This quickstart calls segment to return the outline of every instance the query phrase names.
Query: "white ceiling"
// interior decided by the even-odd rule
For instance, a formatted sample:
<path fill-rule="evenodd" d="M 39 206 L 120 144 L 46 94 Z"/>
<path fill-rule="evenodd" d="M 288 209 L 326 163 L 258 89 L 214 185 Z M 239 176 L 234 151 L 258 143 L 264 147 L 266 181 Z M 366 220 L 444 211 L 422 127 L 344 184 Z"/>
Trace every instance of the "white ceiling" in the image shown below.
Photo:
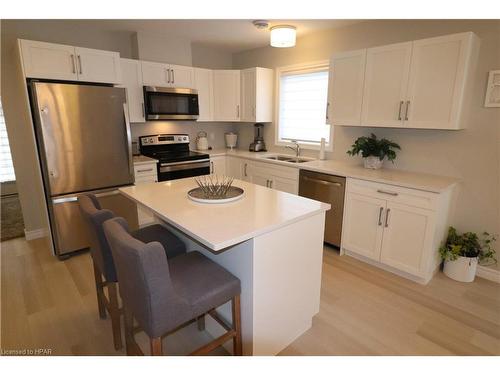
<path fill-rule="evenodd" d="M 252 23 L 252 20 L 227 20 L 222 20 L 94 20 L 95 26 L 107 30 L 136 32 L 140 31 L 157 35 L 182 37 L 196 43 L 204 44 L 224 49 L 234 53 L 240 51 L 269 45 L 269 30 L 258 30 Z M 316 20 L 269 20 L 270 26 L 282 24 L 289 24 L 297 27 L 297 36 L 300 37 L 318 30 L 341 27 L 356 23 L 363 22 L 362 20 L 347 20 L 320 19 Z"/>

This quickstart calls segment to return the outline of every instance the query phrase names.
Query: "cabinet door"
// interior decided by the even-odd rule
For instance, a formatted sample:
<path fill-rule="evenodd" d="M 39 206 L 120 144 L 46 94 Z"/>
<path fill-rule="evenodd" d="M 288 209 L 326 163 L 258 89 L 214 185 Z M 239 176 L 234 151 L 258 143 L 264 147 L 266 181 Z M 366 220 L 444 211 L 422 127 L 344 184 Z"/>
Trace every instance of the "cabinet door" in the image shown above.
<path fill-rule="evenodd" d="M 222 175 L 226 175 L 226 157 L 224 156 L 219 156 L 215 157 L 211 157 L 210 159 L 211 165 L 211 173 L 213 174 Z"/>
<path fill-rule="evenodd" d="M 170 87 L 187 88 L 195 88 L 194 72 L 193 68 L 186 66 L 174 65 L 170 64 L 169 67 L 171 75 L 170 76 Z"/>
<path fill-rule="evenodd" d="M 270 188 L 271 186 L 272 179 L 273 177 L 266 168 L 262 167 L 258 164 L 253 164 L 249 166 L 248 171 L 249 179 L 252 183 Z"/>
<path fill-rule="evenodd" d="M 466 77 L 467 60 L 471 52 L 473 33 L 464 33 L 440 37 L 414 41 L 411 63 L 407 100 L 405 108 L 405 127 L 420 128 L 449 129 L 455 129 L 459 127 L 459 116 Z"/>
<path fill-rule="evenodd" d="M 247 160 L 228 156 L 226 159 L 226 172 L 228 176 L 243 180 L 249 181 L 249 164 Z"/>
<path fill-rule="evenodd" d="M 168 65 L 160 63 L 142 61 L 141 63 L 142 73 L 143 85 L 153 86 L 168 87 L 170 84 L 170 78 L 169 69 Z"/>
<path fill-rule="evenodd" d="M 384 230 L 380 262 L 417 276 L 423 275 L 425 272 L 426 250 L 432 246 L 432 233 L 434 225 L 434 213 L 427 210 L 395 203 L 388 202 L 384 222 Z"/>
<path fill-rule="evenodd" d="M 76 61 L 75 50 L 73 46 L 64 45 L 41 42 L 25 40 L 19 40 L 24 70 L 26 77 L 33 78 L 71 80 L 77 80 L 78 78 L 76 67 Z"/>
<path fill-rule="evenodd" d="M 240 121 L 240 70 L 217 70 L 213 72 L 214 78 L 214 119 L 217 121 Z"/>
<path fill-rule="evenodd" d="M 138 60 L 125 59 L 121 58 L 121 68 L 123 81 L 122 85 L 126 88 L 127 94 L 127 102 L 129 113 L 129 121 L 132 123 L 145 123 L 144 106 L 144 101 L 141 66 Z"/>
<path fill-rule="evenodd" d="M 361 123 L 366 126 L 399 127 L 403 126 L 403 119 L 402 114 L 407 88 L 412 47 L 412 43 L 408 42 L 367 49 L 365 77 Z"/>
<path fill-rule="evenodd" d="M 241 71 L 241 121 L 248 122 L 256 122 L 256 69 L 247 69 Z"/>
<path fill-rule="evenodd" d="M 297 180 L 289 179 L 281 177 L 276 176 L 272 176 L 270 187 L 277 190 L 297 195 L 298 193 L 298 182 Z"/>
<path fill-rule="evenodd" d="M 361 113 L 365 72 L 366 50 L 359 50 L 336 54 L 330 59 L 329 82 L 329 89 L 327 115 L 327 122 L 336 125 L 344 125 L 359 126 L 361 123 Z"/>
<path fill-rule="evenodd" d="M 90 82 L 109 83 L 119 84 L 122 80 L 120 62 L 120 57 L 119 53 L 115 52 L 92 49 L 77 47 L 75 47 L 75 52 L 77 57 L 78 77 L 80 81 Z"/>
<path fill-rule="evenodd" d="M 354 193 L 348 193 L 346 199 L 346 206 L 344 210 L 344 216 L 342 245 L 345 249 L 364 256 L 379 261 L 380 255 L 383 231 L 383 215 L 386 205 L 386 201 Z"/>
<path fill-rule="evenodd" d="M 199 110 L 199 114 L 198 121 L 213 121 L 213 75 L 212 70 L 199 68 L 194 68 L 195 83 L 195 87 L 198 92 Z"/>

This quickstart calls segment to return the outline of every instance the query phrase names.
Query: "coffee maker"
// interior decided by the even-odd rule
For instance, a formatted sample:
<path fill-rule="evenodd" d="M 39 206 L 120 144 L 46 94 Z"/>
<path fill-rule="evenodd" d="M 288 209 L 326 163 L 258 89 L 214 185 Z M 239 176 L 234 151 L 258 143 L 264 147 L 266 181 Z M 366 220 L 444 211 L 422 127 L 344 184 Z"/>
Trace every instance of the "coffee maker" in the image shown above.
<path fill-rule="evenodd" d="M 264 124 L 262 123 L 255 123 L 254 128 L 255 126 L 255 135 L 254 142 L 251 143 L 249 147 L 249 151 L 258 152 L 260 152 L 267 151 L 263 137 L 263 130 Z"/>

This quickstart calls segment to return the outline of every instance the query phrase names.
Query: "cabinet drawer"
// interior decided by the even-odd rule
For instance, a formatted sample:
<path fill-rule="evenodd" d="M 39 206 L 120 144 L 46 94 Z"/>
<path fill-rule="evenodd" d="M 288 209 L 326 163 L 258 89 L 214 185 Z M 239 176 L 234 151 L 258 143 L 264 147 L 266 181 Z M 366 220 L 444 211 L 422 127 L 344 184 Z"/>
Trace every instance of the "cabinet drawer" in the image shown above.
<path fill-rule="evenodd" d="M 298 181 L 298 170 L 299 169 L 285 166 L 278 166 L 274 164 L 265 162 L 255 161 L 250 164 L 255 167 L 264 169 L 270 175 L 287 179 Z"/>
<path fill-rule="evenodd" d="M 349 178 L 347 185 L 348 192 L 352 192 L 389 201 L 430 210 L 435 210 L 437 205 L 438 194 L 418 190 L 391 185 L 378 183 L 362 180 L 353 179 Z"/>
<path fill-rule="evenodd" d="M 135 185 L 146 183 L 157 182 L 157 178 L 156 175 L 151 175 L 147 176 L 140 176 L 135 178 Z"/>
<path fill-rule="evenodd" d="M 150 163 L 152 164 L 148 164 L 134 165 L 134 174 L 136 178 L 142 176 L 155 175 L 156 177 L 157 171 L 156 163 Z"/>

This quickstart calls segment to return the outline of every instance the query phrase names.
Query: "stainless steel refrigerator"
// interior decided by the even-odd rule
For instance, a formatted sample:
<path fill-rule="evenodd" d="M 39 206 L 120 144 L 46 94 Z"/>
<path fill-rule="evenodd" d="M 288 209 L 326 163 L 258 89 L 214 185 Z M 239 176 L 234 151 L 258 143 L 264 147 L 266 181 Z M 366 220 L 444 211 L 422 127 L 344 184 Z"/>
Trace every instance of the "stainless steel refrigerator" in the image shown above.
<path fill-rule="evenodd" d="M 31 81 L 29 85 L 40 161 L 42 169 L 44 185 L 53 244 L 56 255 L 63 256 L 88 247 L 90 242 L 86 226 L 80 213 L 77 200 L 79 194 L 90 192 L 96 194 L 102 206 L 113 210 L 117 215 L 125 217 L 133 229 L 137 226 L 137 206 L 118 192 L 118 187 L 132 185 L 134 181 L 129 121 L 125 105 L 126 99 L 125 89 L 121 88 L 94 85 Z"/>

